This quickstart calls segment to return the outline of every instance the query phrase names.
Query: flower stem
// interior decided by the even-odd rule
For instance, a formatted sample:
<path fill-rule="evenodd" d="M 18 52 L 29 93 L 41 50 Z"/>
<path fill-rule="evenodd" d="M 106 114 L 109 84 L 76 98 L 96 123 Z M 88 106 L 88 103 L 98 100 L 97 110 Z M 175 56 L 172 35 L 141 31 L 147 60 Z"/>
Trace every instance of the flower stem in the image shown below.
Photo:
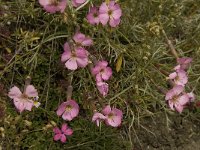
<path fill-rule="evenodd" d="M 171 41 L 171 39 L 170 41 L 165 31 L 164 30 L 163 28 L 162 31 L 162 32 L 169 47 L 171 51 L 171 52 L 175 57 L 177 60 L 179 57 L 177 51 L 176 51 L 174 46 Z"/>

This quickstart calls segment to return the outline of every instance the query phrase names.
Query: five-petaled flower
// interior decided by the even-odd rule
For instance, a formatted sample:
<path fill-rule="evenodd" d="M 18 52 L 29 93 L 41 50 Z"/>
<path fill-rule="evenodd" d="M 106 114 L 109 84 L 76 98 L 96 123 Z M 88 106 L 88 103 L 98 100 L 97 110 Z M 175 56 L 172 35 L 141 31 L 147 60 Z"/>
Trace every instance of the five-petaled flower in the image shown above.
<path fill-rule="evenodd" d="M 167 79 L 172 79 L 176 85 L 177 85 L 186 86 L 184 85 L 188 82 L 188 78 L 186 72 L 183 70 L 176 70 L 176 72 L 171 73 Z"/>
<path fill-rule="evenodd" d="M 66 42 L 64 45 L 64 52 L 61 57 L 61 61 L 66 63 L 65 64 L 66 68 L 70 69 L 71 70 L 75 70 L 79 67 L 83 68 L 87 66 L 88 62 L 88 51 L 87 51 L 83 48 L 82 47 L 74 48 L 72 51 L 68 43 Z"/>
<path fill-rule="evenodd" d="M 121 123 L 123 115 L 122 111 L 116 108 L 113 108 L 111 109 L 110 105 L 107 105 L 102 111 L 102 112 L 105 116 L 106 117 L 105 122 L 106 124 L 111 126 L 113 127 L 117 127 L 121 125 Z"/>
<path fill-rule="evenodd" d="M 55 135 L 54 136 L 54 140 L 57 141 L 59 140 L 63 143 L 65 143 L 67 139 L 67 137 L 65 137 L 73 134 L 73 130 L 71 128 L 70 129 L 66 123 L 64 123 L 61 128 L 61 130 L 57 127 L 54 128 L 53 131 Z"/>
<path fill-rule="evenodd" d="M 95 7 L 91 7 L 89 12 L 87 16 L 87 19 L 90 24 L 94 25 L 95 24 L 99 24 L 99 13 L 98 8 L 94 6 Z"/>
<path fill-rule="evenodd" d="M 71 121 L 72 119 L 76 117 L 79 113 L 79 105 L 75 102 L 77 101 L 71 100 L 67 100 L 69 101 L 64 102 L 59 106 L 57 111 L 57 115 L 60 116 L 62 115 L 62 118 L 65 120 Z"/>
<path fill-rule="evenodd" d="M 192 58 L 186 57 L 182 57 L 184 58 L 178 58 L 177 61 L 178 65 L 173 69 L 177 70 L 182 69 L 184 70 L 187 70 L 190 65 L 192 61 Z"/>
<path fill-rule="evenodd" d="M 96 77 L 96 81 L 99 82 L 101 82 L 103 80 L 109 80 L 109 79 L 112 75 L 112 70 L 109 66 L 108 68 L 108 62 L 106 61 L 99 61 L 92 70 L 91 69 L 93 75 Z"/>
<path fill-rule="evenodd" d="M 107 2 L 102 3 L 99 9 L 99 19 L 102 24 L 105 25 L 109 22 L 109 25 L 112 27 L 117 27 L 115 26 L 119 25 L 120 21 L 120 18 L 122 14 L 122 11 L 119 5 L 114 2 L 116 1 L 111 1 L 107 3 Z"/>
<path fill-rule="evenodd" d="M 99 81 L 101 82 L 96 82 L 97 88 L 98 90 L 103 96 L 104 97 L 108 94 L 109 86 L 106 82 L 103 82 Z"/>
<path fill-rule="evenodd" d="M 40 5 L 42 5 L 45 10 L 50 13 L 56 13 L 57 11 L 61 11 L 59 12 L 63 13 L 67 5 L 67 0 L 39 0 Z"/>
<path fill-rule="evenodd" d="M 27 85 L 25 88 L 24 92 L 22 93 L 19 88 L 15 86 L 11 88 L 8 94 L 8 95 L 12 100 L 13 98 L 14 104 L 15 106 L 20 113 L 24 111 L 24 110 L 28 110 L 31 111 L 33 106 L 39 107 L 40 103 L 36 101 L 38 98 L 38 93 L 34 86 L 32 85 Z"/>
<path fill-rule="evenodd" d="M 189 102 L 189 98 L 188 94 L 184 93 L 183 94 L 184 87 L 180 85 L 177 85 L 175 86 L 170 90 L 166 93 L 165 100 L 169 102 L 168 103 L 171 109 L 174 110 L 174 108 L 180 113 L 182 112 L 184 107 L 186 104 L 187 103 Z"/>

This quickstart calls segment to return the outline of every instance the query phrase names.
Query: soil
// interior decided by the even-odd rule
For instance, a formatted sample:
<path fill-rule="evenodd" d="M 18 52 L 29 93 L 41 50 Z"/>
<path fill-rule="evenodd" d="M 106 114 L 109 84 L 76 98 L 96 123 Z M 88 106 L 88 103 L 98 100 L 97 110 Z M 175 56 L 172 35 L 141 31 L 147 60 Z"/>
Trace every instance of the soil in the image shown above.
<path fill-rule="evenodd" d="M 138 138 L 133 138 L 135 139 L 134 143 L 135 147 L 133 150 L 200 150 L 200 116 L 195 116 L 191 117 L 190 115 L 186 116 L 186 115 L 182 116 L 178 114 L 177 115 L 169 116 L 169 114 L 166 118 L 166 115 L 162 113 L 154 116 L 153 117 L 143 118 L 140 123 L 141 126 L 136 129 L 136 134 Z"/>

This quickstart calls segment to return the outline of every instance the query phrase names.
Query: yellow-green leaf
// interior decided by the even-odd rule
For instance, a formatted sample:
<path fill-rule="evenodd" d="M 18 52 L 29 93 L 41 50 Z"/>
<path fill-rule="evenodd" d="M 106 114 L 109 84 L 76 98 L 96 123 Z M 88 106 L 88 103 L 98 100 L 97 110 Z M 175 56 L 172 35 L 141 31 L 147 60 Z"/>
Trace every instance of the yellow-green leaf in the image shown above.
<path fill-rule="evenodd" d="M 120 55 L 117 60 L 116 65 L 116 71 L 119 72 L 120 71 L 122 66 L 123 57 L 124 56 Z"/>

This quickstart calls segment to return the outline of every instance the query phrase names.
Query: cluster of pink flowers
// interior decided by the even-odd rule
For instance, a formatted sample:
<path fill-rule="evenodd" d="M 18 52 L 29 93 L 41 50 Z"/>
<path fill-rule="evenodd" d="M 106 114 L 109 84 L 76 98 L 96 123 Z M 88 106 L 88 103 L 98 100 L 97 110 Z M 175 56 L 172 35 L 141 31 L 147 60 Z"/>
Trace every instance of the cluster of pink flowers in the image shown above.
<path fill-rule="evenodd" d="M 94 66 L 96 67 L 93 67 L 91 71 L 92 73 L 95 77 L 97 87 L 100 93 L 105 97 L 108 93 L 108 85 L 105 81 L 109 80 L 112 75 L 112 70 L 109 66 L 108 68 L 108 62 L 106 61 L 100 61 Z"/>
<path fill-rule="evenodd" d="M 114 1 L 107 1 L 109 2 L 104 2 L 98 7 L 95 6 L 90 8 L 90 10 L 86 18 L 87 18 L 88 22 L 93 25 L 101 23 L 104 27 L 107 23 L 108 24 L 112 27 L 115 27 L 119 25 L 121 19 L 120 19 L 122 15 L 122 11 L 119 5 Z M 67 0 L 39 0 L 40 5 L 48 12 L 51 13 L 61 12 L 62 13 L 64 12 L 67 6 Z M 85 0 L 72 0 L 72 4 L 74 7 L 78 7 L 87 1 Z"/>
<path fill-rule="evenodd" d="M 67 0 L 39 0 L 40 5 L 48 12 L 51 13 L 61 12 L 62 13 L 64 12 L 67 6 Z M 84 3 L 85 3 L 86 0 L 72 0 L 72 4 L 74 7 L 78 7 Z"/>
<path fill-rule="evenodd" d="M 111 27 L 115 27 L 119 25 L 121 16 L 122 16 L 122 11 L 119 5 L 114 1 L 110 1 L 108 2 L 103 2 L 100 6 L 99 8 L 95 6 L 90 8 L 90 10 L 87 16 L 87 19 L 89 23 L 93 25 L 101 23 L 102 25 L 106 25 L 108 22 Z"/>
<path fill-rule="evenodd" d="M 192 59 L 190 58 L 178 58 L 177 61 L 178 65 L 174 68 L 175 71 L 169 75 L 170 76 L 166 79 L 172 80 L 174 84 L 174 87 L 166 93 L 165 99 L 168 103 L 170 108 L 173 110 L 175 109 L 180 113 L 182 112 L 187 103 L 194 101 L 195 98 L 193 93 L 192 92 L 188 93 L 186 93 L 184 89 L 186 84 L 187 84 L 188 80 L 187 72 L 186 71 L 190 65 L 190 64 L 192 61 Z"/>
<path fill-rule="evenodd" d="M 91 38 L 78 31 L 76 32 L 71 41 L 64 44 L 64 51 L 61 57 L 61 61 L 64 63 L 66 68 L 73 71 L 79 68 L 83 68 L 87 66 L 89 61 L 89 52 L 85 49 L 93 44 L 93 42 Z M 108 22 L 111 27 L 115 27 L 119 25 L 122 12 L 120 6 L 114 1 L 110 1 L 106 2 L 103 2 L 99 8 L 95 7 L 91 8 L 89 13 L 87 16 L 88 22 L 92 24 L 99 24 L 106 25 Z M 32 106 L 39 107 L 40 103 L 37 101 L 39 97 L 36 89 L 33 85 L 27 84 L 24 89 L 24 92 L 22 93 L 19 88 L 15 86 L 11 88 L 8 95 L 13 101 L 15 106 L 20 113 L 26 110 L 32 111 Z M 95 77 L 97 88 L 101 94 L 105 97 L 108 93 L 108 85 L 105 81 L 109 80 L 112 75 L 112 69 L 108 65 L 108 61 L 99 61 L 94 66 L 91 71 L 93 76 Z M 108 104 L 102 111 L 102 113 L 95 113 L 92 119 L 94 123 L 95 121 L 98 127 L 100 123 L 100 120 L 104 120 L 106 124 L 113 127 L 117 127 L 121 125 L 122 115 L 123 117 L 122 111 L 116 108 L 112 108 Z M 66 121 L 71 121 L 78 116 L 79 112 L 79 106 L 76 101 L 68 97 L 66 102 L 63 102 L 58 108 L 56 112 L 59 117 Z M 65 10 L 68 4 L 68 0 L 39 0 L 40 5 L 43 7 L 46 12 L 53 13 L 59 12 L 64 13 Z M 56 141 L 60 140 L 64 144 L 66 141 L 68 136 L 73 134 L 73 130 L 65 123 L 63 123 L 61 129 L 57 127 L 53 128 L 54 136 L 54 140 Z M 86 0 L 72 0 L 71 3 L 74 7 L 78 7 L 85 4 Z"/>
<path fill-rule="evenodd" d="M 89 52 L 84 48 L 93 44 L 93 43 L 92 39 L 79 32 L 77 32 L 73 37 L 73 43 L 70 43 L 70 45 L 67 41 L 64 45 L 64 51 L 61 57 L 61 61 L 66 63 L 65 64 L 66 68 L 70 69 L 71 70 L 75 70 L 79 67 L 83 68 L 87 66 L 88 62 L 88 58 Z"/>
<path fill-rule="evenodd" d="M 15 86 L 11 88 L 8 94 L 8 96 L 12 99 L 13 99 L 14 104 L 17 110 L 21 113 L 25 110 L 31 111 L 33 106 L 37 107 L 38 108 L 40 104 L 37 100 L 38 100 L 39 96 L 38 98 L 38 93 L 34 86 L 32 85 L 27 85 L 24 90 L 23 93 L 21 92 L 19 88 Z"/>
<path fill-rule="evenodd" d="M 97 113 L 99 112 L 94 113 L 93 118 L 92 116 L 92 121 L 97 123 L 95 124 L 98 126 L 100 125 L 100 121 L 105 121 L 106 124 L 111 126 L 113 127 L 117 127 L 121 125 L 121 122 L 123 115 L 122 111 L 116 108 L 111 108 L 110 105 L 107 105 L 102 111 L 102 113 Z"/>

